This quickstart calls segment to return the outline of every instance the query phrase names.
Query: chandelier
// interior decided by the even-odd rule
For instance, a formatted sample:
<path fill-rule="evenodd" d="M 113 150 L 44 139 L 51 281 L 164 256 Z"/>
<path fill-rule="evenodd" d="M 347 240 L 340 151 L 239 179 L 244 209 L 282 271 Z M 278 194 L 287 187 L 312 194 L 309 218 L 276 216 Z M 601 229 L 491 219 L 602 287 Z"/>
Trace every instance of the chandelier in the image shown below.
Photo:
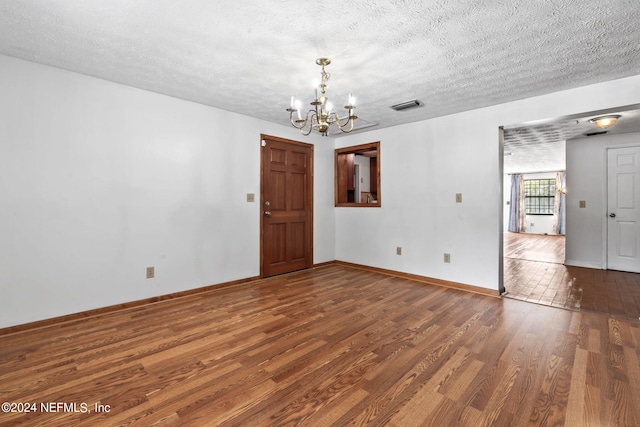
<path fill-rule="evenodd" d="M 315 88 L 315 99 L 309 104 L 313 107 L 308 110 L 303 117 L 301 110 L 301 101 L 291 97 L 291 102 L 290 107 L 286 109 L 290 114 L 290 121 L 293 126 L 301 131 L 302 134 L 309 135 L 314 128 L 322 135 L 326 136 L 331 125 L 335 125 L 343 132 L 347 133 L 353 130 L 354 122 L 358 117 L 354 114 L 355 106 L 355 100 L 353 96 L 349 94 L 347 105 L 343 107 L 348 110 L 348 116 L 341 118 L 328 100 L 326 93 L 327 83 L 330 78 L 330 74 L 325 71 L 325 66 L 328 66 L 332 61 L 328 58 L 318 58 L 315 63 L 322 67 L 320 89 L 320 96 L 318 96 L 318 87 Z"/>

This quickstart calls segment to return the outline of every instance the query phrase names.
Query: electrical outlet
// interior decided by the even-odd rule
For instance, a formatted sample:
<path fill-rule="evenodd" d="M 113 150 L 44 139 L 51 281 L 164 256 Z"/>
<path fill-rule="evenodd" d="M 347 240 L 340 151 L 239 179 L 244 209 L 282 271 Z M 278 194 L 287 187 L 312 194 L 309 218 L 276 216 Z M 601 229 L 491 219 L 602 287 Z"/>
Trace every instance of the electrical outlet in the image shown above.
<path fill-rule="evenodd" d="M 462 203 L 462 193 L 456 193 L 456 203 Z"/>
<path fill-rule="evenodd" d="M 397 247 L 396 250 L 396 254 L 398 255 L 402 255 L 402 249 L 401 247 Z"/>
<path fill-rule="evenodd" d="M 249 202 L 254 202 L 255 200 L 255 194 L 253 193 L 247 193 L 246 197 L 246 201 Z"/>
<path fill-rule="evenodd" d="M 444 262 L 446 263 L 450 263 L 450 254 L 448 253 L 444 253 Z"/>
<path fill-rule="evenodd" d="M 147 279 L 154 278 L 155 274 L 155 268 L 153 267 L 147 267 L 146 270 L 146 277 Z"/>
<path fill-rule="evenodd" d="M 582 200 L 580 201 L 579 202 L 579 208 L 586 208 L 586 201 Z"/>

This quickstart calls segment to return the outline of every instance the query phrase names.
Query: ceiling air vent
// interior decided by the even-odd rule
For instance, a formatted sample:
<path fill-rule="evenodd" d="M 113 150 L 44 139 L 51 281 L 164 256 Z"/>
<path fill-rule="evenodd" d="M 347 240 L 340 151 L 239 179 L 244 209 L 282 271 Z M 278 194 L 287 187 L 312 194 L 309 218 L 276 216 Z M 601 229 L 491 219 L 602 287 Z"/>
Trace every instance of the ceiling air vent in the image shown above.
<path fill-rule="evenodd" d="M 598 132 L 586 133 L 585 136 L 589 137 L 591 136 L 602 135 L 607 133 L 607 131 L 600 131 Z"/>
<path fill-rule="evenodd" d="M 401 111 L 413 108 L 419 107 L 425 104 L 418 100 L 412 100 L 410 101 L 409 101 L 393 105 L 389 108 L 391 108 L 397 111 Z"/>

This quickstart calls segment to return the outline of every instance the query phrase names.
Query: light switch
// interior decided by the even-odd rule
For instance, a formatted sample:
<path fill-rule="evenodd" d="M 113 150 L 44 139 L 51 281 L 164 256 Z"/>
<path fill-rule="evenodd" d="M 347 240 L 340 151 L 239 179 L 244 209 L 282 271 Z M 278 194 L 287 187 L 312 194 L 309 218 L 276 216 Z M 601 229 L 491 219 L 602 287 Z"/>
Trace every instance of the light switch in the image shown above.
<path fill-rule="evenodd" d="M 580 201 L 579 202 L 579 208 L 586 208 L 586 201 L 582 200 Z"/>
<path fill-rule="evenodd" d="M 462 203 L 462 193 L 456 193 L 456 203 Z"/>
<path fill-rule="evenodd" d="M 247 202 L 255 202 L 255 194 L 253 193 L 247 193 L 246 198 Z"/>

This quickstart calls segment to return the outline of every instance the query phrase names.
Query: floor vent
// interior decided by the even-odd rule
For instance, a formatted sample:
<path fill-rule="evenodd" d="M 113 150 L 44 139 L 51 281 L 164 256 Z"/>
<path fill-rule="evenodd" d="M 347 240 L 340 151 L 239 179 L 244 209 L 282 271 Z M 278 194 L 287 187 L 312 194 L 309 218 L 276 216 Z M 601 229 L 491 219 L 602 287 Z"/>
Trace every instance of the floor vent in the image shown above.
<path fill-rule="evenodd" d="M 401 111 L 413 108 L 419 107 L 425 104 L 418 100 L 413 100 L 393 105 L 389 108 L 391 108 L 397 111 Z"/>

